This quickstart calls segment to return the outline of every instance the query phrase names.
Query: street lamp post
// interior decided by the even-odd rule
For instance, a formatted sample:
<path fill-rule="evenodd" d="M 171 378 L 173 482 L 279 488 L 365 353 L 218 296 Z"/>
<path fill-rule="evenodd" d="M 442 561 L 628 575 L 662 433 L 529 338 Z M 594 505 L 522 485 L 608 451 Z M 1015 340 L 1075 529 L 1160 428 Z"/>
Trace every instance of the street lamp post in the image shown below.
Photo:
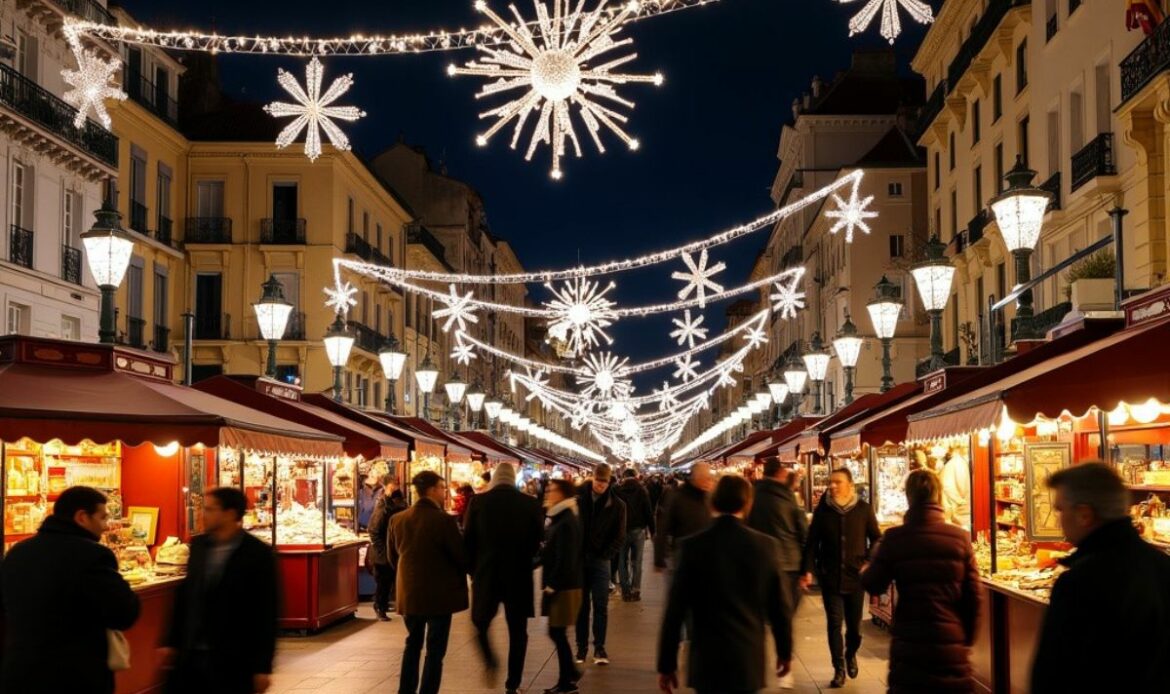
<path fill-rule="evenodd" d="M 1031 182 L 1037 173 L 1025 165 L 1021 157 L 1017 157 L 1015 165 L 1004 177 L 1008 182 L 1007 190 L 990 201 L 1004 243 L 1015 259 L 1017 287 L 1030 281 L 1030 259 L 1043 227 L 1043 217 L 1053 196 L 1049 192 L 1032 186 Z M 1014 335 L 1016 339 L 1036 339 L 1033 321 L 1033 294 L 1030 288 L 1018 295 Z"/>
<path fill-rule="evenodd" d="M 423 394 L 423 413 L 422 417 L 425 421 L 429 421 L 429 398 L 436 385 L 439 373 L 437 368 L 431 360 L 429 347 L 422 363 L 415 372 L 416 380 L 420 390 Z"/>
<path fill-rule="evenodd" d="M 819 332 L 814 332 L 810 344 L 810 351 L 803 356 L 809 378 L 814 386 L 814 410 L 813 414 L 820 415 L 824 413 L 823 400 L 823 383 L 826 377 L 828 365 L 831 357 L 822 342 Z"/>
<path fill-rule="evenodd" d="M 798 415 L 801 402 L 803 398 L 808 377 L 808 373 L 801 359 L 793 355 L 784 370 L 783 377 L 788 387 L 789 394 L 793 396 L 792 411 L 793 416 Z"/>
<path fill-rule="evenodd" d="M 772 420 L 773 426 L 778 425 L 780 420 L 782 407 L 789 394 L 789 387 L 786 381 L 780 376 L 774 374 L 769 379 L 767 385 L 770 395 L 775 406 L 774 415 Z"/>
<path fill-rule="evenodd" d="M 342 377 L 342 371 L 348 361 L 349 355 L 355 341 L 355 337 L 348 327 L 340 310 L 326 333 L 324 341 L 327 357 L 333 369 L 333 400 L 341 403 Z"/>
<path fill-rule="evenodd" d="M 478 380 L 467 391 L 466 396 L 469 408 L 472 414 L 471 429 L 476 431 L 479 427 L 479 419 L 480 413 L 484 406 L 486 397 L 486 393 Z"/>
<path fill-rule="evenodd" d="M 846 314 L 845 320 L 833 342 L 834 348 L 845 372 L 845 391 L 844 404 L 848 405 L 853 402 L 854 373 L 863 342 L 862 338 L 858 337 L 856 326 L 852 323 L 848 314 Z"/>
<path fill-rule="evenodd" d="M 385 376 L 388 380 L 389 386 L 385 406 L 387 414 L 394 415 L 396 408 L 396 382 L 400 377 L 407 357 L 406 353 L 402 350 L 396 337 L 391 333 L 378 355 Z"/>
<path fill-rule="evenodd" d="M 890 345 L 895 334 L 899 317 L 903 308 L 900 288 L 883 276 L 876 286 L 874 299 L 866 304 L 874 330 L 882 345 L 882 363 L 883 373 L 880 391 L 883 393 L 889 391 L 894 385 L 891 369 Z"/>
<path fill-rule="evenodd" d="M 926 258 L 914 266 L 911 271 L 917 286 L 925 308 L 930 316 L 931 324 L 930 343 L 931 349 L 928 370 L 933 371 L 943 368 L 945 364 L 942 341 L 942 318 L 949 295 L 956 268 L 944 256 L 946 245 L 942 243 L 937 236 L 933 236 L 925 246 Z"/>
<path fill-rule="evenodd" d="M 293 305 L 285 300 L 281 283 L 271 274 L 269 279 L 262 284 L 262 297 L 253 306 L 261 334 L 268 344 L 266 376 L 270 378 L 276 378 L 277 364 L 276 354 L 278 341 L 283 338 L 292 311 Z"/>
<path fill-rule="evenodd" d="M 454 431 L 459 431 L 460 427 L 460 406 L 467 388 L 467 384 L 456 373 L 444 386 L 447 395 L 449 407 L 449 414 L 452 421 L 452 426 Z"/>
<path fill-rule="evenodd" d="M 502 414 L 504 404 L 502 400 L 498 395 L 493 386 L 493 392 L 484 403 L 484 408 L 489 424 L 489 431 L 494 437 L 498 432 L 498 422 Z"/>
<path fill-rule="evenodd" d="M 87 264 L 101 292 L 100 307 L 99 341 L 104 344 L 113 344 L 116 340 L 115 296 L 129 265 L 134 246 L 133 238 L 120 226 L 121 215 L 114 206 L 112 183 L 101 207 L 94 213 L 96 220 L 94 225 L 80 236 L 86 252 Z"/>

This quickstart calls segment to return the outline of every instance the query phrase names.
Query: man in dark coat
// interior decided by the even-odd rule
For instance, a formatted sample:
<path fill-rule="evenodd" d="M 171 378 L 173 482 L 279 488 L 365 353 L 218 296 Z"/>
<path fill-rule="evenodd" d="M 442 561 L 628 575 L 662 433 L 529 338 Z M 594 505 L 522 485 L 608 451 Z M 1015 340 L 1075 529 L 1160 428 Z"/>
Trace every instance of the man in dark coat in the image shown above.
<path fill-rule="evenodd" d="M 707 498 L 714 486 L 714 476 L 708 463 L 699 461 L 692 468 L 690 476 L 686 483 L 665 493 L 654 539 L 654 563 L 657 571 L 666 570 L 669 558 L 682 539 L 707 528 L 712 520 Z"/>
<path fill-rule="evenodd" d="M 708 529 L 682 542 L 661 628 L 658 656 L 659 689 L 668 693 L 678 687 L 677 662 L 683 624 L 689 618 L 693 624 L 688 662 L 687 685 L 700 693 L 725 694 L 756 692 L 766 686 L 766 623 L 770 624 L 777 651 L 777 676 L 783 676 L 789 671 L 792 651 L 791 600 L 777 558 L 779 552 L 774 539 L 745 527 L 743 519 L 751 504 L 751 486 L 743 478 L 729 475 L 720 480 L 711 502 L 719 515 Z"/>
<path fill-rule="evenodd" d="M 860 571 L 881 534 L 872 506 L 857 496 L 850 471 L 846 468 L 838 468 L 831 472 L 829 489 L 814 511 L 804 555 L 802 586 L 811 585 L 811 571 L 815 571 L 820 586 L 827 619 L 828 641 L 835 674 L 829 688 L 844 687 L 846 674 L 855 679 L 858 673 L 856 654 L 861 644 L 860 625 L 864 608 L 865 594 L 860 582 Z M 843 623 L 846 631 L 844 646 L 841 635 Z"/>
<path fill-rule="evenodd" d="M 582 604 L 578 617 L 576 632 L 577 651 L 576 660 L 583 663 L 587 655 L 591 607 L 593 612 L 592 627 L 594 643 L 594 664 L 608 666 L 609 660 L 605 645 L 607 630 L 609 583 L 611 562 L 618 554 L 626 535 L 626 509 L 624 503 L 612 492 L 612 470 L 608 464 L 601 463 L 594 469 L 592 481 L 579 493 L 578 506 L 583 533 L 584 587 Z"/>
<path fill-rule="evenodd" d="M 622 483 L 615 488 L 615 494 L 622 500 L 626 507 L 626 535 L 619 556 L 619 570 L 623 599 L 627 601 L 641 601 L 641 586 L 644 548 L 648 531 L 651 536 L 655 533 L 655 521 L 652 504 L 647 489 L 637 478 L 637 472 L 632 468 L 626 468 Z"/>
<path fill-rule="evenodd" d="M 106 496 L 89 487 L 73 487 L 62 492 L 35 536 L 14 545 L 0 565 L 0 601 L 5 629 L 3 660 L 0 669 L 0 691 L 27 694 L 111 694 L 114 690 L 114 677 L 107 664 L 107 629 L 128 630 L 139 616 L 139 599 L 119 573 L 115 554 L 97 542 L 107 525 Z"/>
<path fill-rule="evenodd" d="M 477 495 L 471 500 L 465 520 L 465 545 L 468 564 L 472 574 L 472 621 L 477 628 L 479 645 L 489 673 L 494 673 L 498 664 L 491 648 L 488 629 L 503 602 L 509 637 L 508 671 L 505 686 L 509 693 L 519 691 L 528 641 L 527 620 L 535 616 L 533 594 L 533 570 L 543 534 L 543 513 L 539 501 L 517 490 L 515 470 L 510 463 L 501 463 L 494 471 L 488 491 Z"/>
<path fill-rule="evenodd" d="M 1140 538 L 1128 516 L 1130 494 L 1113 468 L 1100 463 L 1083 463 L 1053 474 L 1047 483 L 1055 492 L 1055 504 L 1066 539 L 1078 549 L 1063 562 L 1068 568 L 1054 584 L 1038 643 L 1031 679 L 1032 694 L 1075 692 L 1164 692 L 1170 679 L 1170 557 Z"/>
<path fill-rule="evenodd" d="M 270 683 L 276 644 L 278 603 L 278 583 L 275 555 L 269 546 L 241 528 L 248 500 L 237 488 L 220 487 L 205 493 L 203 514 L 205 533 L 192 537 L 187 576 L 177 589 L 171 624 L 163 640 L 163 656 L 175 666 L 168 682 L 168 692 L 190 694 L 215 691 L 227 694 L 249 694 L 266 691 Z"/>
<path fill-rule="evenodd" d="M 902 525 L 888 530 L 874 552 L 872 561 L 861 575 L 861 583 L 870 594 L 883 595 L 893 582 L 897 584 L 898 596 L 893 619 L 888 690 L 890 694 L 969 694 L 975 690 L 970 661 L 970 647 L 974 644 L 980 601 L 980 578 L 968 532 L 959 526 L 947 523 L 943 503 L 943 483 L 935 473 L 924 468 L 910 472 L 905 485 L 909 509 Z"/>
<path fill-rule="evenodd" d="M 390 563 L 388 546 L 389 526 L 392 517 L 408 508 L 401 490 L 396 489 L 395 479 L 394 475 L 386 474 L 379 479 L 385 492 L 378 496 L 369 519 L 369 532 L 368 563 L 372 568 L 376 584 L 373 606 L 377 618 L 381 621 L 391 621 L 389 614 L 390 596 L 395 586 L 395 567 Z"/>
<path fill-rule="evenodd" d="M 453 614 L 468 609 L 467 566 L 464 546 L 457 520 L 442 509 L 447 496 L 447 486 L 443 478 L 430 470 L 416 474 L 412 481 L 417 499 L 415 505 L 392 518 L 389 545 L 390 560 L 397 568 L 396 611 L 402 615 L 408 632 L 401 666 L 399 693 L 437 694 L 441 685 L 443 662 L 447 648 Z M 426 658 L 420 678 L 419 666 L 425 640 Z"/>

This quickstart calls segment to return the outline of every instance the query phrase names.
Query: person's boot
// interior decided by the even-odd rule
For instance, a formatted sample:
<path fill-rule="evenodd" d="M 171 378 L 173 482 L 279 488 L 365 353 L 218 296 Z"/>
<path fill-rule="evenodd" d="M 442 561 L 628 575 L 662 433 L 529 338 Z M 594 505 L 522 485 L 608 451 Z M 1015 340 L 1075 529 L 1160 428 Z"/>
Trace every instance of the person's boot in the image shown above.
<path fill-rule="evenodd" d="M 636 589 L 632 591 L 632 601 L 637 602 L 642 600 L 641 594 L 641 590 Z"/>
<path fill-rule="evenodd" d="M 843 688 L 846 682 L 846 674 L 845 670 L 841 668 L 836 668 L 834 677 L 828 686 L 832 689 Z"/>
<path fill-rule="evenodd" d="M 847 655 L 846 662 L 846 670 L 849 678 L 854 679 L 858 677 L 859 672 L 856 654 Z"/>

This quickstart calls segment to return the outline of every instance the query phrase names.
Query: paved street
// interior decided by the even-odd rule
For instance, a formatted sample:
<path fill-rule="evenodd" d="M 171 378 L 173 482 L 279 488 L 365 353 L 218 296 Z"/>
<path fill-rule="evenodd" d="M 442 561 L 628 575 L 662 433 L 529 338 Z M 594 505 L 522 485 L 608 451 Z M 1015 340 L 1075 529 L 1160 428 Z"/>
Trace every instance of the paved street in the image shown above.
<path fill-rule="evenodd" d="M 353 694 L 368 692 L 395 692 L 405 632 L 400 618 L 388 624 L 375 622 L 369 604 L 364 604 L 356 620 L 337 626 L 315 637 L 281 639 L 275 681 L 276 692 L 307 691 Z M 580 691 L 615 694 L 656 692 L 655 659 L 659 621 L 664 600 L 664 577 L 651 573 L 645 576 L 642 603 L 624 603 L 617 599 L 611 601 L 608 651 L 613 664 L 606 667 L 588 666 Z M 824 616 L 818 595 L 803 599 L 796 621 L 797 692 L 821 692 L 833 675 L 824 636 Z M 443 692 L 503 692 L 503 672 L 495 686 L 485 683 L 468 611 L 455 616 L 444 675 Z M 887 639 L 884 633 L 867 621 L 863 625 L 864 641 L 859 659 L 861 675 L 840 691 L 874 694 L 885 691 Z M 530 621 L 530 640 L 523 690 L 536 693 L 556 683 L 556 664 L 552 646 L 545 633 L 544 619 Z M 494 643 L 499 646 L 501 659 L 505 657 L 506 629 L 501 615 L 493 625 Z"/>

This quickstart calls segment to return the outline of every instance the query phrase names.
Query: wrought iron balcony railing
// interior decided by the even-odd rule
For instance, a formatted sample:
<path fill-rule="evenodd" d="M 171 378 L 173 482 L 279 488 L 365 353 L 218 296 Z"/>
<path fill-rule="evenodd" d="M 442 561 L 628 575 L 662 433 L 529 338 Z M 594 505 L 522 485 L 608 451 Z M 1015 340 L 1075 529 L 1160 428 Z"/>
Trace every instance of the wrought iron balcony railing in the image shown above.
<path fill-rule="evenodd" d="M 1070 185 L 1070 190 L 1075 191 L 1098 176 L 1109 176 L 1117 174 L 1114 156 L 1113 143 L 1113 134 L 1108 132 L 1100 134 L 1071 157 L 1072 179 Z"/>
<path fill-rule="evenodd" d="M 171 125 L 178 125 L 178 103 L 161 86 L 155 84 L 144 75 L 127 69 L 124 73 L 124 88 L 129 98 Z"/>
<path fill-rule="evenodd" d="M 440 261 L 445 261 L 445 249 L 435 236 L 423 226 L 418 224 L 411 224 L 407 230 L 407 237 L 408 243 L 420 244 L 426 248 Z"/>
<path fill-rule="evenodd" d="M 33 231 L 11 224 L 9 240 L 9 261 L 32 270 L 33 267 L 35 236 Z"/>
<path fill-rule="evenodd" d="M 73 121 L 77 112 L 74 107 L 9 66 L 0 64 L 0 103 L 41 126 L 50 132 L 110 166 L 117 167 L 117 138 L 110 132 L 95 122 L 87 119 L 81 128 L 74 128 Z"/>
<path fill-rule="evenodd" d="M 1121 76 L 1121 103 L 1126 102 L 1139 92 L 1149 82 L 1156 76 L 1170 68 L 1170 22 L 1161 22 L 1151 35 L 1147 37 L 1128 55 L 1119 64 Z"/>
<path fill-rule="evenodd" d="M 364 238 L 351 232 L 346 234 L 346 243 L 345 252 L 357 255 L 364 260 L 374 264 L 388 267 L 392 266 L 391 260 L 377 248 L 373 246 Z"/>
<path fill-rule="evenodd" d="M 1058 24 L 1058 16 L 1054 14 L 1046 21 L 1046 42 L 1051 41 L 1058 32 L 1059 25 Z"/>
<path fill-rule="evenodd" d="M 62 246 L 62 277 L 65 281 L 80 285 L 82 282 L 82 254 L 80 249 L 66 245 Z"/>
<path fill-rule="evenodd" d="M 145 235 L 150 235 L 147 224 L 148 210 L 145 204 L 131 199 L 130 204 L 130 216 L 129 225 L 131 229 Z"/>
<path fill-rule="evenodd" d="M 355 333 L 355 341 L 354 346 L 371 353 L 375 354 L 382 348 L 385 338 L 380 333 L 362 323 L 355 321 L 348 321 L 349 329 Z"/>
<path fill-rule="evenodd" d="M 184 231 L 184 243 L 189 244 L 230 244 L 232 240 L 232 219 L 225 217 L 188 217 L 185 222 Z"/>
<path fill-rule="evenodd" d="M 1062 199 L 1061 172 L 1055 172 L 1045 181 L 1038 186 L 1040 188 L 1052 194 L 1053 198 L 1048 208 L 1049 211 L 1054 211 L 1062 209 Z"/>
<path fill-rule="evenodd" d="M 157 228 L 155 234 L 155 238 L 161 243 L 168 245 L 173 245 L 173 223 L 171 219 L 160 214 L 157 219 Z"/>
<path fill-rule="evenodd" d="M 193 339 L 202 340 L 231 340 L 231 335 L 231 314 L 207 313 L 197 313 L 195 318 Z"/>
<path fill-rule="evenodd" d="M 266 218 L 261 221 L 261 243 L 268 244 L 298 245 L 306 243 L 306 220 L 302 218 L 292 219 L 282 219 Z"/>
<path fill-rule="evenodd" d="M 54 0 L 55 4 L 71 14 L 75 15 L 84 20 L 109 25 L 113 25 L 118 23 L 109 11 L 93 0 Z"/>
<path fill-rule="evenodd" d="M 145 329 L 146 323 L 145 319 L 134 317 L 127 317 L 127 321 L 126 344 L 132 347 L 142 349 L 146 348 L 145 339 Z"/>
<path fill-rule="evenodd" d="M 167 326 L 154 325 L 154 333 L 151 347 L 155 352 L 164 353 L 169 350 L 169 338 L 170 330 Z"/>

